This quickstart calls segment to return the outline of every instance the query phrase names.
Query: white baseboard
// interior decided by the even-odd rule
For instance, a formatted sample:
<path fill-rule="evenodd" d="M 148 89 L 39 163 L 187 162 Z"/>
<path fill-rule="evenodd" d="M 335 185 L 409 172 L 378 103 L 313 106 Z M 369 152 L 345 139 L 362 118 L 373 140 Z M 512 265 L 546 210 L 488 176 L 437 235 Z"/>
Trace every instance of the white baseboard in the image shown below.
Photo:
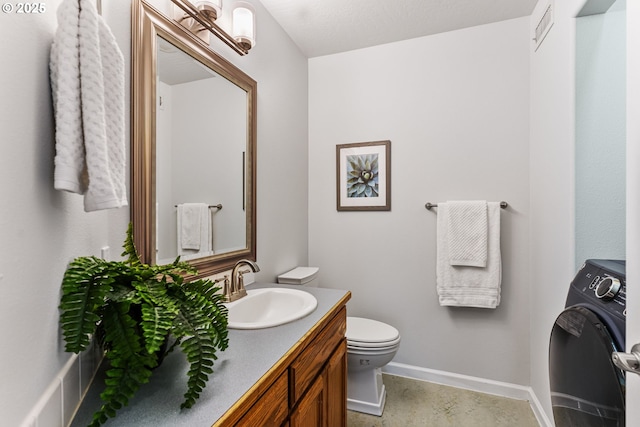
<path fill-rule="evenodd" d="M 537 420 L 541 427 L 553 427 L 554 423 L 549 418 L 544 411 L 532 388 L 525 386 L 486 379 L 409 365 L 392 362 L 382 368 L 384 373 L 420 380 L 468 390 L 509 398 L 528 401 Z"/>

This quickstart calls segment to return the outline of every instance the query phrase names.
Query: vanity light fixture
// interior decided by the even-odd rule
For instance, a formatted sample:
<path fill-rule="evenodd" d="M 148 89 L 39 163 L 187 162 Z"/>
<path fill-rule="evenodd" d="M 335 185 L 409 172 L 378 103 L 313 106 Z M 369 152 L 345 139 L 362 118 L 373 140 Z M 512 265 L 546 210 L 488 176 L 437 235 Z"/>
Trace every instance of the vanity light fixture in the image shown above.
<path fill-rule="evenodd" d="M 196 1 L 195 5 L 188 0 L 171 0 L 175 7 L 174 19 L 208 43 L 208 34 L 212 33 L 240 55 L 246 55 L 255 43 L 255 22 L 253 9 L 247 4 L 243 2 L 238 2 L 232 13 L 232 36 L 216 23 L 222 12 L 222 0 Z"/>
<path fill-rule="evenodd" d="M 245 3 L 239 3 L 234 9 L 232 15 L 232 34 L 234 39 L 247 50 L 251 49 L 255 43 L 255 23 L 253 10 Z"/>

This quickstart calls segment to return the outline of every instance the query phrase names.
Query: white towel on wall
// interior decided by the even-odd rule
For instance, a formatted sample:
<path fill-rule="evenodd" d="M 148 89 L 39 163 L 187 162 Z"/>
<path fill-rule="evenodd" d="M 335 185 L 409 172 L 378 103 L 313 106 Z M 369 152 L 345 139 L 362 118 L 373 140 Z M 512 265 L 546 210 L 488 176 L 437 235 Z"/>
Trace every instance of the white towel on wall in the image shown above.
<path fill-rule="evenodd" d="M 56 189 L 82 194 L 87 190 L 86 174 L 83 175 L 85 163 L 81 102 L 79 44 L 79 2 L 69 0 L 63 2 L 58 8 L 57 12 L 58 24 L 50 54 L 50 72 L 53 103 L 55 112 L 56 150 L 55 162 L 54 185 Z"/>
<path fill-rule="evenodd" d="M 489 202 L 487 206 L 488 222 L 488 247 L 486 267 L 458 266 L 452 266 L 449 262 L 449 248 L 448 221 L 449 207 L 447 202 L 438 204 L 437 225 L 437 253 L 436 282 L 440 306 L 459 306 L 489 308 L 495 308 L 500 304 L 501 282 L 500 218 L 500 206 L 498 202 Z"/>
<path fill-rule="evenodd" d="M 487 259 L 488 237 L 487 201 L 450 201 L 446 203 L 448 208 L 447 222 L 449 245 L 449 253 L 448 257 L 450 265 L 482 267 L 486 267 Z"/>
<path fill-rule="evenodd" d="M 112 33 L 95 8 L 95 0 L 66 0 L 59 6 L 57 14 L 59 26 L 55 35 L 50 57 L 50 68 L 56 124 L 56 150 L 54 180 L 54 188 L 85 195 L 84 202 L 85 212 L 127 206 L 125 179 L 124 84 L 124 58 Z"/>
<path fill-rule="evenodd" d="M 184 255 L 207 254 L 211 253 L 212 241 L 212 235 L 210 226 L 211 222 L 210 217 L 211 217 L 210 210 L 207 204 L 201 203 L 186 203 L 178 205 L 177 216 L 177 229 L 178 255 Z"/>

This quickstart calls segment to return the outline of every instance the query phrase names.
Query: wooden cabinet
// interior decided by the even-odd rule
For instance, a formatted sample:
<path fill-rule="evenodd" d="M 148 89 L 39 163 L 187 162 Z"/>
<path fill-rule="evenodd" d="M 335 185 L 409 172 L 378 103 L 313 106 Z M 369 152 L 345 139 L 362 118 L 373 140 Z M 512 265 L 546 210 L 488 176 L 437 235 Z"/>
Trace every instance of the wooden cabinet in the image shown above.
<path fill-rule="evenodd" d="M 324 375 L 320 375 L 313 383 L 304 396 L 297 404 L 291 415 L 290 422 L 290 427 L 307 427 L 311 426 L 322 427 L 327 427 L 326 416 L 326 390 L 324 382 Z"/>
<path fill-rule="evenodd" d="M 300 400 L 292 413 L 290 427 L 307 427 L 311 426 L 322 427 L 346 426 L 346 341 L 342 340 L 335 349 L 321 372 L 316 378 L 311 386 Z"/>
<path fill-rule="evenodd" d="M 343 340 L 334 352 L 329 361 L 325 370 L 325 380 L 327 408 L 327 427 L 340 426 L 346 426 L 347 382 L 347 353 L 346 340 Z"/>
<path fill-rule="evenodd" d="M 324 317 L 292 350 L 214 425 L 217 426 L 237 426 L 256 427 L 260 426 L 287 427 L 346 427 L 346 421 L 346 327 L 346 302 L 351 294 L 348 294 L 344 300 Z"/>
<path fill-rule="evenodd" d="M 263 426 L 280 426 L 286 419 L 289 413 L 288 398 L 288 378 L 285 372 L 274 383 L 239 421 L 236 426 L 248 427 Z"/>

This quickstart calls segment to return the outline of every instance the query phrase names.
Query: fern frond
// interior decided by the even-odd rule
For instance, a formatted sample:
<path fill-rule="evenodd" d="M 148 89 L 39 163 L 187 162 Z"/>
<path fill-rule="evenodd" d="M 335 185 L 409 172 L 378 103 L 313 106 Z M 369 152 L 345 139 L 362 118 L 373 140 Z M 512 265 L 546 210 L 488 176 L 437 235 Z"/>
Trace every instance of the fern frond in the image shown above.
<path fill-rule="evenodd" d="M 208 379 L 208 375 L 213 373 L 212 366 L 217 358 L 216 353 L 216 342 L 220 341 L 214 330 L 208 327 L 209 322 L 201 312 L 197 311 L 183 310 L 176 318 L 174 326 L 176 330 L 180 331 L 182 336 L 188 336 L 180 345 L 190 365 L 189 371 L 187 373 L 188 379 L 187 383 L 188 387 L 187 391 L 184 395 L 185 401 L 181 404 L 181 408 L 191 408 L 204 388 Z"/>
<path fill-rule="evenodd" d="M 90 337 L 95 331 L 100 318 L 97 312 L 101 306 L 106 295 L 111 288 L 112 279 L 103 276 L 105 265 L 104 261 L 94 257 L 84 257 L 73 260 L 64 274 L 62 285 L 62 295 L 59 307 L 62 311 L 60 319 L 64 337 L 66 343 L 65 350 L 69 352 L 79 353 L 87 348 L 90 343 Z"/>
<path fill-rule="evenodd" d="M 143 264 L 140 259 L 138 252 L 137 252 L 133 238 L 133 223 L 129 222 L 128 226 L 125 240 L 123 245 L 124 251 L 121 255 L 127 258 L 127 261 L 130 266 L 137 267 L 142 266 Z"/>
<path fill-rule="evenodd" d="M 166 340 L 172 328 L 177 312 L 160 306 L 154 306 L 143 303 L 142 310 L 142 324 L 145 346 L 148 353 L 154 353 L 158 351 Z"/>
<path fill-rule="evenodd" d="M 157 277 L 162 277 L 172 286 L 180 286 L 183 284 L 185 275 L 193 274 L 197 274 L 197 270 L 186 262 L 178 262 L 177 259 L 174 263 L 166 265 L 157 266 L 153 266 L 153 270 Z"/>
<path fill-rule="evenodd" d="M 130 303 L 124 302 L 122 303 L 113 303 L 105 305 L 102 315 L 102 323 L 101 327 L 104 331 L 105 337 L 105 342 L 110 344 L 112 353 L 122 358 L 129 359 L 140 353 L 141 347 L 141 337 L 137 333 L 137 324 L 129 313 Z"/>
<path fill-rule="evenodd" d="M 207 280 L 197 280 L 186 284 L 183 288 L 189 306 L 193 307 L 197 307 L 199 313 L 203 315 L 206 320 L 208 327 L 212 329 L 210 332 L 215 345 L 224 351 L 228 346 L 228 309 L 223 303 L 223 295 L 217 291 L 221 290 L 213 283 Z"/>
<path fill-rule="evenodd" d="M 167 283 L 162 280 L 158 281 L 154 280 L 148 280 L 143 282 L 134 282 L 133 284 L 137 291 L 143 310 L 143 321 L 142 325 L 144 330 L 145 340 L 157 333 L 152 331 L 157 329 L 169 331 L 172 326 L 173 320 L 179 311 L 179 307 L 173 297 L 168 294 Z"/>
<path fill-rule="evenodd" d="M 122 407 L 127 405 L 129 400 L 143 383 L 147 383 L 152 373 L 151 369 L 157 365 L 157 354 L 142 353 L 141 338 L 137 333 L 137 324 L 129 313 L 131 303 L 113 303 L 105 306 L 103 312 L 103 323 L 101 328 L 104 332 L 104 339 L 110 349 L 106 354 L 110 365 L 106 372 L 105 389 L 101 395 L 101 399 L 104 403 L 100 410 L 94 414 L 92 425 L 97 426 L 103 423 L 110 417 L 115 417 L 116 411 Z"/>
<path fill-rule="evenodd" d="M 213 281 L 206 279 L 199 279 L 184 284 L 183 287 L 186 291 L 190 292 L 194 292 L 204 296 L 208 299 L 215 304 L 219 301 L 222 302 L 223 295 L 220 293 L 221 287 L 217 285 L 218 281 Z"/>
<path fill-rule="evenodd" d="M 166 296 L 168 291 L 168 287 L 166 282 L 163 277 L 159 280 L 156 278 L 148 280 L 134 280 L 131 284 L 136 291 L 140 294 L 144 295 L 144 298 L 148 298 L 153 301 L 158 301 L 162 300 Z"/>
<path fill-rule="evenodd" d="M 149 381 L 152 371 L 142 358 L 136 357 L 129 359 L 119 357 L 112 352 L 107 352 L 107 357 L 109 360 L 110 366 L 106 372 L 105 389 L 100 396 L 104 403 L 100 409 L 93 415 L 93 420 L 90 426 L 98 426 L 106 422 L 109 417 L 116 417 L 116 411 L 122 407 L 128 405 L 129 400 L 141 386 Z"/>

